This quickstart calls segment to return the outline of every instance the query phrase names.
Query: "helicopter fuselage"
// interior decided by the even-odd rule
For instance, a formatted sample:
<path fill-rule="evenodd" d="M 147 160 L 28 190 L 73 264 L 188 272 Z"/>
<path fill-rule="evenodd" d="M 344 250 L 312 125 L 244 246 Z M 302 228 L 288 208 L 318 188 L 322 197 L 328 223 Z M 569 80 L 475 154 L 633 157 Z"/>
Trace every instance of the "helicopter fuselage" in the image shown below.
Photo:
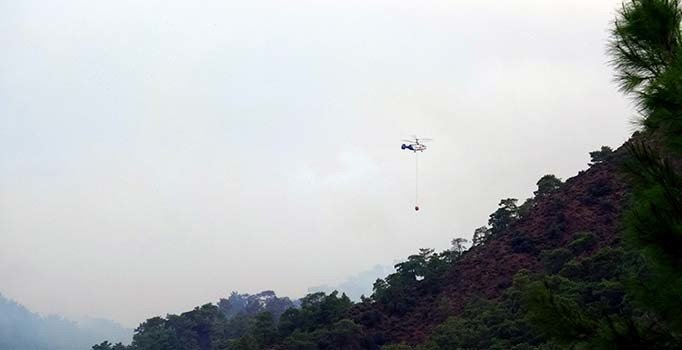
<path fill-rule="evenodd" d="M 405 150 L 409 150 L 415 152 L 419 151 L 422 152 L 426 149 L 426 145 L 418 143 L 412 143 L 408 144 L 403 144 L 401 145 L 401 149 Z"/>

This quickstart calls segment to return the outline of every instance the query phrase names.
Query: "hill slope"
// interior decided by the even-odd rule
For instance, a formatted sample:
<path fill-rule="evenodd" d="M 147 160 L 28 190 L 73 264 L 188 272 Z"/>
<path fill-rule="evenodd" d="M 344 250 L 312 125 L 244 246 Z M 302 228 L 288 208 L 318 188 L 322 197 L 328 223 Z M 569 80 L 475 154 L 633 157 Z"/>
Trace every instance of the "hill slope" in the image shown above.
<path fill-rule="evenodd" d="M 512 285 L 513 277 L 524 268 L 535 272 L 541 269 L 540 252 L 565 246 L 576 238 L 576 234 L 589 231 L 598 238 L 597 243 L 587 254 L 603 247 L 617 245 L 620 241 L 621 219 L 627 200 L 628 188 L 618 168 L 625 152 L 623 145 L 607 161 L 597 164 L 569 179 L 555 192 L 543 198 L 536 198 L 529 212 L 508 228 L 498 233 L 484 245 L 476 246 L 466 252 L 450 267 L 435 294 L 417 288 L 410 297 L 418 302 L 408 312 L 395 314 L 379 303 L 371 306 L 357 305 L 356 320 L 362 322 L 359 316 L 371 310 L 380 313 L 379 321 L 369 327 L 369 333 L 378 333 L 391 343 L 400 342 L 417 343 L 423 341 L 435 326 L 441 323 L 449 316 L 460 314 L 468 303 L 477 298 L 494 299 L 500 297 L 501 293 Z"/>
<path fill-rule="evenodd" d="M 526 316 L 518 313 L 517 307 L 505 308 L 510 304 L 508 296 L 517 275 L 524 270 L 541 274 L 547 266 L 544 256 L 568 245 L 561 267 L 571 262 L 584 272 L 573 274 L 575 286 L 610 293 L 609 300 L 619 303 L 623 301 L 622 286 L 618 285 L 616 267 L 622 262 L 623 253 L 605 248 L 619 246 L 622 216 L 627 204 L 629 191 L 618 168 L 626 152 L 624 146 L 564 183 L 554 177 L 549 190 L 538 190 L 536 197 L 519 208 L 512 204 L 494 220 L 504 219 L 504 226 L 493 220 L 488 238 L 467 251 L 453 249 L 438 253 L 425 249 L 396 266 L 396 272 L 375 283 L 373 296 L 355 304 L 346 295 L 313 293 L 294 303 L 295 307 L 276 313 L 261 310 L 255 313 L 229 313 L 222 300 L 218 306 L 207 304 L 183 314 L 152 318 L 141 324 L 136 333 L 131 349 L 226 349 L 230 350 L 279 349 L 377 349 L 388 344 L 419 344 L 443 333 L 442 325 L 454 324 L 442 344 L 422 349 L 447 349 L 460 347 L 491 348 L 489 326 L 497 329 L 495 335 L 499 335 L 496 347 L 502 349 L 524 343 L 534 349 L 549 341 L 529 326 Z M 473 338 L 453 343 L 449 340 L 477 327 L 461 327 L 457 322 L 481 322 L 471 315 L 471 308 L 483 301 L 493 317 Z M 595 282 L 590 263 L 604 271 Z M 600 283 L 605 280 L 613 283 L 606 288 L 590 283 Z M 589 242 L 576 250 L 574 242 Z M 514 201 L 501 201 L 505 206 Z"/>

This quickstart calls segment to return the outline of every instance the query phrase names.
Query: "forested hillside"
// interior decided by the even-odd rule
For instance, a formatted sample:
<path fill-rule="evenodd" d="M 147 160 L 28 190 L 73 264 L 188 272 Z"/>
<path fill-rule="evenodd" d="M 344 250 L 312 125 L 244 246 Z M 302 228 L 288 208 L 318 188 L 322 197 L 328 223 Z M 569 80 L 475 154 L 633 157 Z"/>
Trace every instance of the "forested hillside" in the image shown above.
<path fill-rule="evenodd" d="M 609 311 L 615 320 L 634 316 L 627 305 L 624 280 L 637 259 L 636 254 L 623 248 L 623 214 L 629 202 L 629 186 L 621 170 L 626 159 L 628 146 L 644 138 L 638 134 L 624 146 L 615 151 L 605 147 L 592 153 L 590 167 L 564 182 L 550 174 L 541 178 L 534 196 L 520 204 L 513 197 L 501 200 L 499 208 L 490 215 L 488 224 L 476 230 L 472 247 L 467 249 L 466 242 L 456 238 L 451 249 L 437 253 L 430 249 L 423 249 L 396 266 L 396 272 L 374 283 L 374 294 L 355 304 L 346 295 L 318 293 L 311 294 L 297 301 L 277 297 L 271 290 L 253 295 L 235 293 L 215 304 L 207 304 L 187 313 L 146 320 L 136 331 L 132 349 L 346 349 L 410 348 L 415 345 L 420 349 L 492 348 L 501 349 L 517 348 L 540 349 L 561 346 L 534 324 L 535 320 L 542 324 L 546 305 L 532 299 L 550 295 L 571 300 L 571 305 L 595 312 Z M 107 349 L 113 345 L 104 342 L 94 349 Z M 584 329 L 599 329 L 600 324 L 590 324 Z M 568 320 L 551 320 L 556 325 Z M 585 315 L 585 322 L 595 315 Z"/>
<path fill-rule="evenodd" d="M 464 239 L 453 239 L 451 249 L 439 253 L 425 248 L 396 265 L 396 272 L 374 282 L 372 295 L 355 304 L 343 293 L 313 293 L 296 302 L 284 300 L 272 308 L 258 301 L 251 312 L 244 306 L 234 313 L 234 306 L 251 297 L 235 294 L 220 306 L 208 304 L 183 314 L 149 319 L 140 325 L 128 349 L 240 349 L 403 349 L 682 349 L 682 227 L 682 58 L 681 10 L 678 0 L 634 0 L 626 2 L 618 12 L 609 48 L 621 90 L 634 98 L 641 114 L 642 130 L 615 151 L 605 147 L 590 153 L 590 167 L 564 182 L 551 174 L 539 178 L 534 196 L 523 201 L 505 197 L 484 225 L 474 231 L 470 248 Z M 92 349 L 110 349 L 112 344 L 102 343 Z"/>
<path fill-rule="evenodd" d="M 460 253 L 456 249 L 438 254 L 428 250 L 409 258 L 407 262 L 397 266 L 398 272 L 375 284 L 374 303 L 369 303 L 356 314 L 358 320 L 373 320 L 364 324 L 373 331 L 394 342 L 418 343 L 425 340 L 435 327 L 454 315 L 459 316 L 477 306 L 490 302 L 500 302 L 505 294 L 512 291 L 515 277 L 529 278 L 536 274 L 557 273 L 568 263 L 580 264 L 585 258 L 619 245 L 622 213 L 627 200 L 627 187 L 622 176 L 618 175 L 618 163 L 624 157 L 624 147 L 614 152 L 606 151 L 595 154 L 592 167 L 564 183 L 550 174 L 540 179 L 535 196 L 518 205 L 515 198 L 502 199 L 498 209 L 490 215 L 489 224 L 476 230 L 473 247 Z M 479 335 L 488 339 L 489 335 L 485 332 Z M 485 344 L 469 344 L 476 348 Z"/>

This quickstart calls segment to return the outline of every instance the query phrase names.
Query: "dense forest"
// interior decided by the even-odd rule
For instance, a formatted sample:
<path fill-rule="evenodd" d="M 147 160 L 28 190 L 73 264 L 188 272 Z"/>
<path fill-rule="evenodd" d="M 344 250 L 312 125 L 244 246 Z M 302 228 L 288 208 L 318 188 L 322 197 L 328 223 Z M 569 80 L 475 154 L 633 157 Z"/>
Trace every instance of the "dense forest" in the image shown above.
<path fill-rule="evenodd" d="M 680 30 L 682 11 L 677 0 L 632 0 L 624 3 L 613 26 L 609 51 L 621 90 L 634 99 L 641 117 L 641 130 L 616 151 L 606 146 L 591 153 L 589 168 L 565 182 L 553 175 L 540 177 L 533 197 L 520 202 L 514 198 L 503 198 L 484 226 L 474 230 L 470 246 L 465 239 L 453 239 L 451 249 L 440 252 L 424 248 L 395 266 L 396 272 L 374 282 L 373 292 L 356 303 L 342 293 L 312 293 L 297 301 L 277 297 L 272 291 L 253 295 L 234 294 L 216 304 L 207 304 L 182 314 L 148 319 L 137 328 L 131 345 L 104 343 L 93 346 L 92 350 L 207 349 L 390 349 L 682 349 L 682 222 L 682 36 Z"/>

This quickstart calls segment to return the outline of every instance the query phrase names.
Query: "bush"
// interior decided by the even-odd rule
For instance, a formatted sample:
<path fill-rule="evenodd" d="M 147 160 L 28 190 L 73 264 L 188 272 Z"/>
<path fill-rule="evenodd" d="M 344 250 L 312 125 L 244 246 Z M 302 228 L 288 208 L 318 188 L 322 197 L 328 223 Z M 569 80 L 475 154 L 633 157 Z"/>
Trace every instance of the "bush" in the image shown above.
<path fill-rule="evenodd" d="M 575 240 L 568 245 L 569 248 L 575 255 L 579 255 L 591 250 L 595 247 L 597 243 L 597 239 L 595 235 L 590 232 L 580 232 L 575 235 Z"/>
<path fill-rule="evenodd" d="M 552 274 L 558 273 L 564 266 L 567 262 L 571 260 L 573 256 L 570 250 L 565 248 L 559 248 L 559 249 L 542 251 L 540 255 L 540 259 L 543 265 L 546 272 Z"/>

